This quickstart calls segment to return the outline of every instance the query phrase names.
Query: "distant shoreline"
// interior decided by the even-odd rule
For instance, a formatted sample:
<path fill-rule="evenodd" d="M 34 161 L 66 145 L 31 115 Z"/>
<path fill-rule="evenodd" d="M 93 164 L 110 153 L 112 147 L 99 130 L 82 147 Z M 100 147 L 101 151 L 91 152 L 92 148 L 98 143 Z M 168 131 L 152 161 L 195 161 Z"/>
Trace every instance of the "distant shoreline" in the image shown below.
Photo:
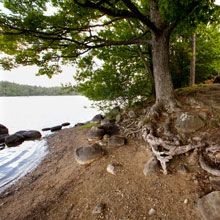
<path fill-rule="evenodd" d="M 79 95 L 74 89 L 73 87 L 64 87 L 60 86 L 52 87 L 43 87 L 39 86 L 23 85 L 6 81 L 0 81 L 0 97 L 6 97 L 25 96 L 68 96 Z"/>

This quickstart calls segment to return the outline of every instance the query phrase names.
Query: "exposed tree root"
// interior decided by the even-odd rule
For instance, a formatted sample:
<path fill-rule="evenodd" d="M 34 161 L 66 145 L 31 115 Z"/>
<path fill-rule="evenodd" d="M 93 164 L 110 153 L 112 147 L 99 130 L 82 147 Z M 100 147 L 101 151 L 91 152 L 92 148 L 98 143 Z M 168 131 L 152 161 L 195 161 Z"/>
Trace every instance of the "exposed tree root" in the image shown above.
<path fill-rule="evenodd" d="M 202 153 L 199 158 L 199 162 L 202 169 L 211 174 L 215 176 L 220 176 L 220 170 L 209 165 L 207 161 L 205 159 Z"/>
<path fill-rule="evenodd" d="M 214 175 L 220 176 L 220 169 L 214 168 L 212 167 L 216 167 L 215 154 L 220 151 L 219 145 L 214 145 L 209 148 L 207 143 L 203 142 L 202 138 L 193 137 L 189 138 L 190 136 L 179 134 L 175 128 L 174 123 L 175 113 L 180 111 L 180 105 L 175 99 L 174 101 L 168 102 L 166 104 L 159 102 L 152 106 L 147 114 L 147 116 L 143 114 L 142 115 L 138 115 L 134 118 L 129 118 L 124 120 L 121 124 L 121 129 L 124 134 L 128 137 L 133 138 L 143 138 L 147 142 L 152 154 L 160 163 L 164 174 L 168 174 L 167 167 L 168 163 L 172 160 L 174 156 L 177 156 L 199 148 L 199 152 L 203 152 L 210 157 L 210 161 L 214 162 L 211 167 L 203 156 L 200 157 L 200 164 L 201 168 Z"/>
<path fill-rule="evenodd" d="M 164 139 L 155 136 L 150 133 L 149 134 L 145 131 L 143 134 L 143 138 L 149 145 L 153 153 L 157 159 L 160 163 L 164 174 L 167 174 L 167 164 L 174 156 L 183 154 L 191 150 L 198 148 L 200 148 L 205 146 L 206 145 L 202 143 L 194 144 L 190 144 L 182 146 L 178 146 L 177 143 L 163 140 Z"/>

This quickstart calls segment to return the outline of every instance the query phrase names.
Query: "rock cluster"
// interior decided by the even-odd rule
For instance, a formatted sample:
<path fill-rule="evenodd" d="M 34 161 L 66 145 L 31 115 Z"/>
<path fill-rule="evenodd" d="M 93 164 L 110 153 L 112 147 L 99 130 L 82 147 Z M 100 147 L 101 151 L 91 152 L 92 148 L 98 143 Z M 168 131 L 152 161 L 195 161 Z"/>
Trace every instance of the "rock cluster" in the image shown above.
<path fill-rule="evenodd" d="M 68 126 L 71 124 L 68 122 L 64 122 L 66 123 L 63 123 L 60 125 L 55 126 L 51 127 L 43 128 L 42 131 L 49 131 L 53 132 L 61 130 L 63 127 Z"/>
<path fill-rule="evenodd" d="M 94 117 L 91 121 L 92 122 L 96 122 L 97 124 L 98 125 L 92 127 L 89 131 L 88 135 L 88 139 L 89 145 L 87 146 L 83 146 L 76 149 L 75 153 L 75 157 L 76 161 L 80 164 L 86 164 L 90 163 L 104 155 L 106 153 L 111 149 L 117 148 L 126 144 L 126 140 L 125 137 L 118 135 L 119 133 L 119 128 L 114 122 L 110 121 L 103 116 L 99 114 Z"/>
<path fill-rule="evenodd" d="M 8 129 L 4 125 L 0 124 L 0 149 L 3 150 L 6 144 L 9 147 L 13 147 L 17 146 L 21 144 L 25 141 L 34 140 L 40 139 L 41 138 L 41 134 L 39 131 L 33 130 L 22 130 L 10 135 Z"/>

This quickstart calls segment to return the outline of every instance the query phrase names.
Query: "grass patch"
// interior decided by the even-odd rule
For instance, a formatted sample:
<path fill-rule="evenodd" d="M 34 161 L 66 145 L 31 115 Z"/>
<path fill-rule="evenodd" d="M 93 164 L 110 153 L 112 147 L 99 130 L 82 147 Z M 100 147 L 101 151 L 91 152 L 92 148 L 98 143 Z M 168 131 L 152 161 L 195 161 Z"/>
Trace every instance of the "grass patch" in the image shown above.
<path fill-rule="evenodd" d="M 80 126 L 80 128 L 92 128 L 92 127 L 97 125 L 97 123 L 91 122 L 92 123 L 88 123 L 84 125 Z"/>

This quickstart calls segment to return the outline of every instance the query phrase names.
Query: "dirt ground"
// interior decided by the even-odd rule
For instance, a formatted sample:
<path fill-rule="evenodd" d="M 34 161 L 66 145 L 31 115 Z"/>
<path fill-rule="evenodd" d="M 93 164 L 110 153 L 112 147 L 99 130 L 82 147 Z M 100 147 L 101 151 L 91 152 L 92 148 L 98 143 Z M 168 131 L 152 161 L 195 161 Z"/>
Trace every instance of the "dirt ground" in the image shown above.
<path fill-rule="evenodd" d="M 143 168 L 149 157 L 149 153 L 146 149 L 144 143 L 129 140 L 128 144 L 115 150 L 98 160 L 87 166 L 77 164 L 74 158 L 74 149 L 77 147 L 87 145 L 86 137 L 88 130 L 80 128 L 69 128 L 52 135 L 48 139 L 49 153 L 36 170 L 26 176 L 0 196 L 0 220 L 6 219 L 9 220 L 15 219 L 19 220 L 24 219 L 51 219 L 55 220 L 72 219 L 83 219 L 88 220 L 97 219 L 124 220 L 131 219 L 136 220 L 143 219 L 196 220 L 201 218 L 197 215 L 196 204 L 199 197 L 203 195 L 208 188 L 205 183 L 205 177 L 199 167 L 191 167 L 189 172 L 185 174 L 177 172 L 178 163 L 187 163 L 184 157 L 180 160 L 174 160 L 170 167 L 170 174 L 165 176 L 160 171 L 156 174 L 147 177 L 143 175 Z M 107 165 L 111 163 L 116 163 L 121 165 L 121 167 L 116 175 L 109 174 L 106 170 Z M 94 207 L 100 203 L 104 204 L 104 210 L 102 214 L 93 214 Z M 148 213 L 151 208 L 155 209 L 156 213 L 150 216 Z M 189 200 L 185 205 L 184 201 L 185 199 Z M 200 177 L 200 182 L 196 177 Z"/>

